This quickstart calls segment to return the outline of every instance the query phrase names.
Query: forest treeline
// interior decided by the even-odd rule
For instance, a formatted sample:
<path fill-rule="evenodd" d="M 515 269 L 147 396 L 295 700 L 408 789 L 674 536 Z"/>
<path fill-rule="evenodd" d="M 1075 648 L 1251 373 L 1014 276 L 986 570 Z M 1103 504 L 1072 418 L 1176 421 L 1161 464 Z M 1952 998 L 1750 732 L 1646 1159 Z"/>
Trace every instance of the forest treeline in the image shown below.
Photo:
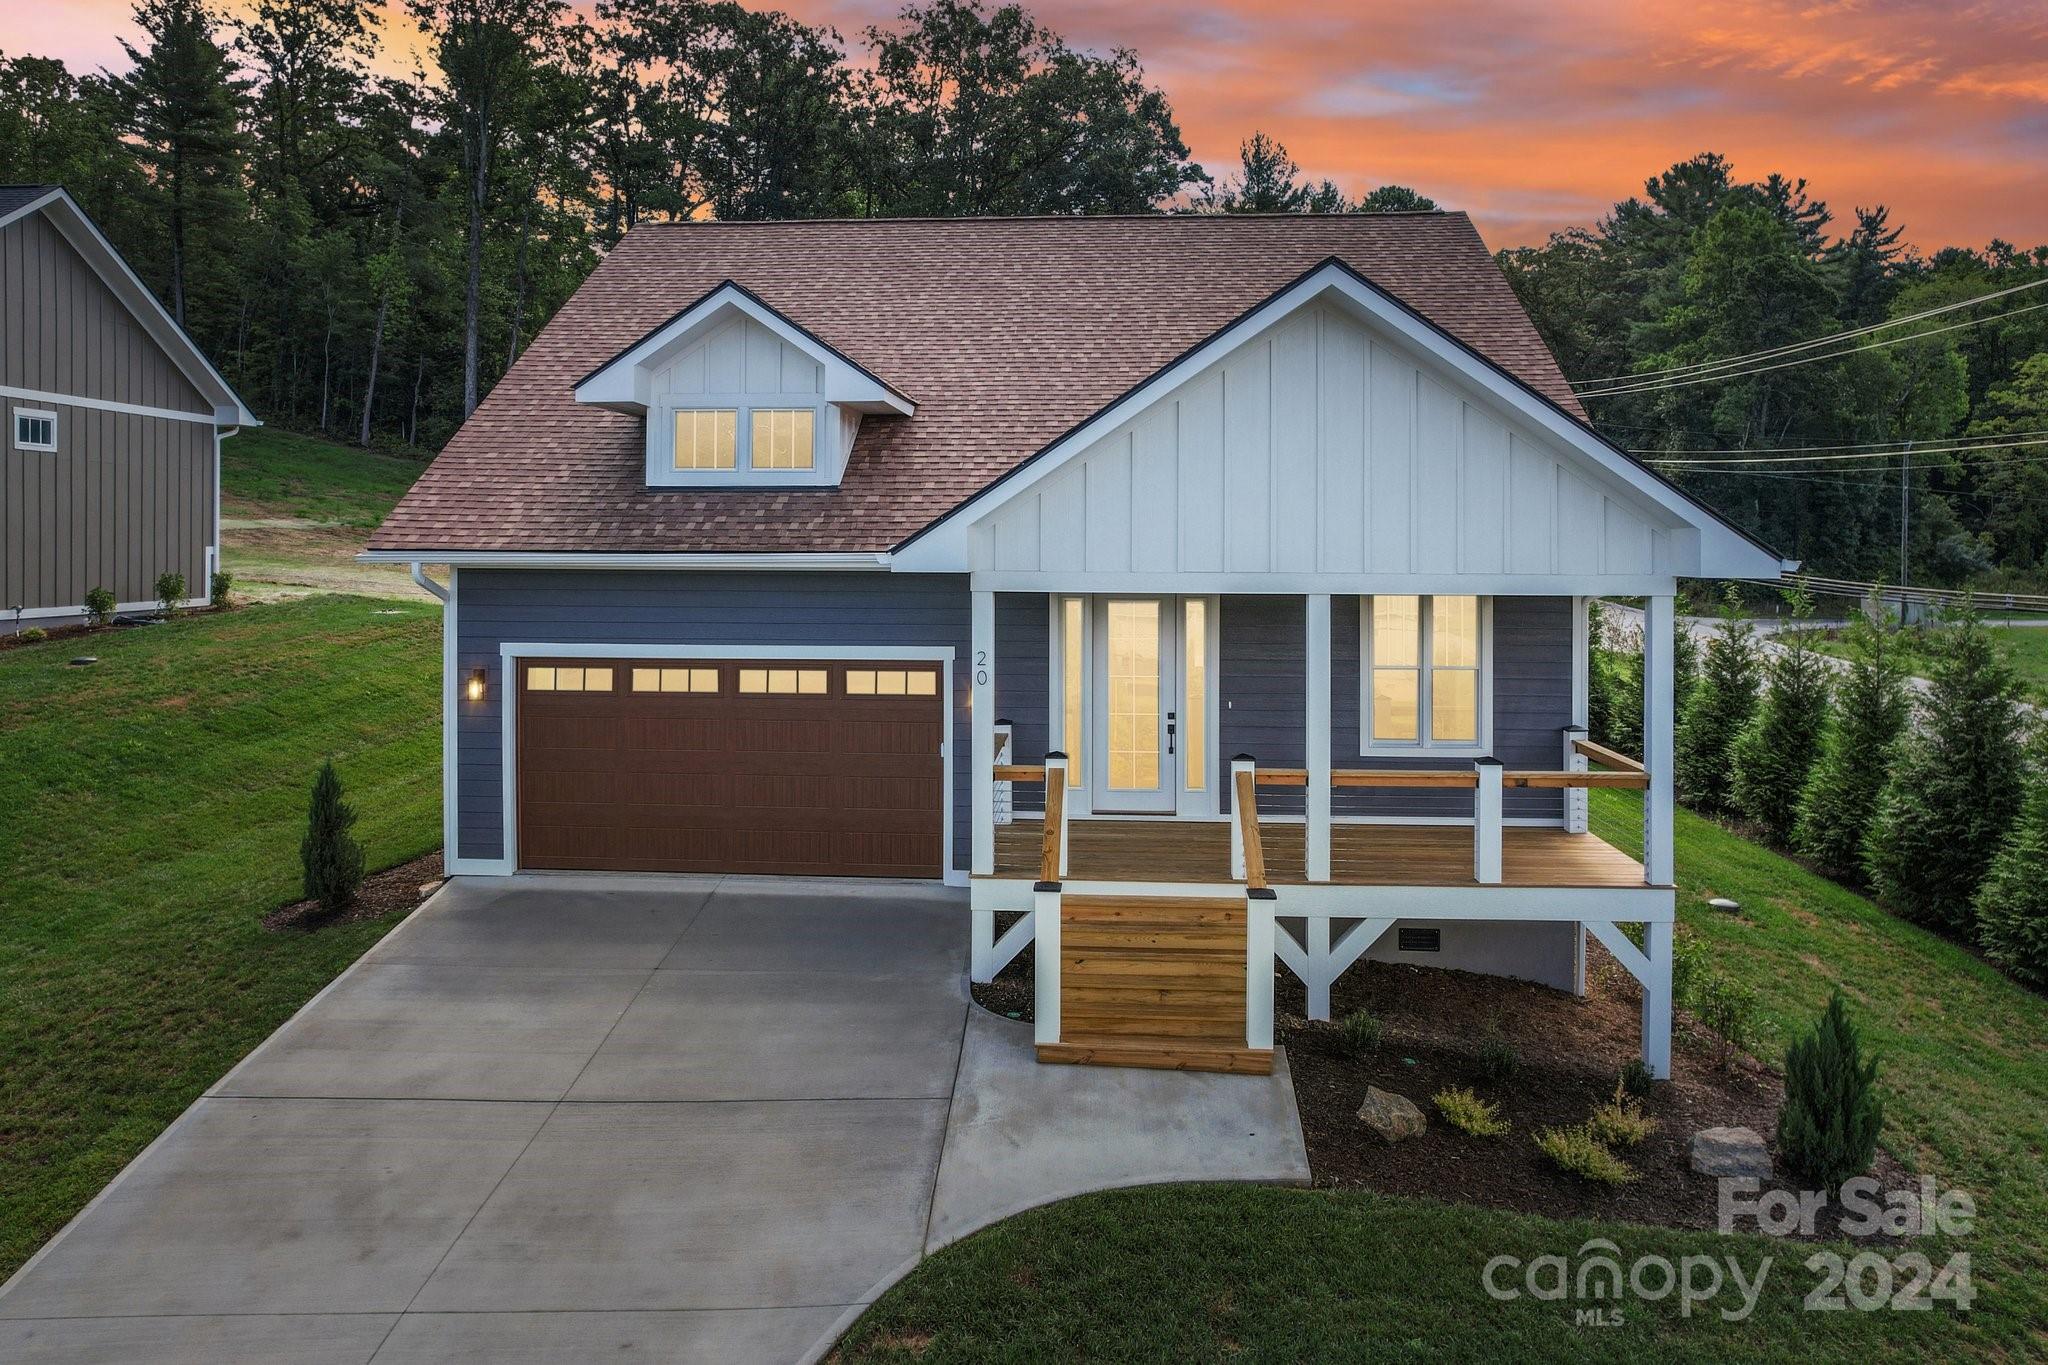
<path fill-rule="evenodd" d="M 1130 50 L 1081 51 L 1019 7 L 972 0 L 910 0 L 893 21 L 847 36 L 782 14 L 703 0 L 601 0 L 586 17 L 559 0 L 407 0 L 387 17 L 362 0 L 261 0 L 230 13 L 203 0 L 138 0 L 120 69 L 78 73 L 45 56 L 0 54 L 0 182 L 64 184 L 268 422 L 369 443 L 437 449 L 622 233 L 646 220 L 1139 212 L 1335 212 L 1434 208 L 1414 189 L 1386 184 L 1354 200 L 1330 181 L 1311 182 L 1267 133 L 1248 136 L 1232 173 L 1215 180 L 1190 155 L 1170 102 Z M 1499 258 L 1573 380 L 1646 372 L 1779 347 L 2048 277 L 2048 247 L 1909 251 L 1883 208 L 1858 209 L 1844 231 L 1799 180 L 1736 181 L 1723 158 L 1706 154 L 1667 170 L 1593 226 Z M 1585 399 L 1605 435 L 1654 459 L 1735 449 L 1916 443 L 1937 453 L 1907 459 L 1914 581 L 2037 581 L 2048 546 L 2048 448 L 1986 443 L 2048 430 L 2048 314 L 2046 289 L 1940 317 L 1970 325 L 1813 363 Z M 1855 459 L 1755 467 L 1669 466 L 1670 475 L 1787 553 L 1832 573 L 1893 578 L 1899 573 L 1899 460 Z M 421 58 L 409 75 L 392 76 L 394 52 Z"/>

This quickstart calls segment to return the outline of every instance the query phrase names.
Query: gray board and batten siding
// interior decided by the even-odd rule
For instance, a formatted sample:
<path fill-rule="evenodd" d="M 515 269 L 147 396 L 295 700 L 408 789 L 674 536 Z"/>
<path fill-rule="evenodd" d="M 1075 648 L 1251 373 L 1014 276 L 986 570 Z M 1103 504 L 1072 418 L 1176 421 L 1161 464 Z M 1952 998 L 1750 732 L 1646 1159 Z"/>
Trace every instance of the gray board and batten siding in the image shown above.
<path fill-rule="evenodd" d="M 122 603 L 151 601 L 157 576 L 168 569 L 185 575 L 189 596 L 204 596 L 208 548 L 214 544 L 216 440 L 212 406 L 65 237 L 39 213 L 28 213 L 0 229 L 0 386 L 194 414 L 202 420 L 157 417 L 49 400 L 0 395 L 0 537 L 0 613 L 79 606 L 92 586 L 106 586 Z M 57 413 L 57 451 L 15 450 L 14 413 L 19 407 Z"/>
<path fill-rule="evenodd" d="M 482 702 L 457 701 L 457 853 L 466 860 L 503 858 L 502 644 L 616 646 L 627 657 L 635 646 L 915 647 L 953 650 L 953 862 L 964 870 L 970 854 L 969 586 L 965 576 L 861 573 L 469 570 L 458 573 L 455 677 L 484 668 L 488 684 Z M 1222 602 L 1219 646 L 1222 755 L 1248 751 L 1272 766 L 1300 766 L 1305 711 L 1303 609 L 1300 597 L 1225 597 Z M 1570 598 L 1502 598 L 1494 604 L 1495 751 L 1509 767 L 1556 768 L 1563 729 L 1571 721 L 1572 683 Z M 1049 705 L 1048 600 L 1040 594 L 998 594 L 995 691 L 997 715 L 1015 726 L 1017 762 L 1036 762 L 1045 752 Z M 1402 766 L 1394 760 L 1358 758 L 1358 598 L 1340 597 L 1333 609 L 1333 759 L 1336 766 Z M 1340 792 L 1337 814 L 1470 817 L 1468 792 Z M 1561 810 L 1556 792 L 1508 792 L 1507 816 L 1556 819 Z M 1276 814 L 1299 812 L 1300 794 L 1275 791 L 1261 797 Z M 1435 766 L 1469 766 L 1460 759 L 1434 761 Z"/>

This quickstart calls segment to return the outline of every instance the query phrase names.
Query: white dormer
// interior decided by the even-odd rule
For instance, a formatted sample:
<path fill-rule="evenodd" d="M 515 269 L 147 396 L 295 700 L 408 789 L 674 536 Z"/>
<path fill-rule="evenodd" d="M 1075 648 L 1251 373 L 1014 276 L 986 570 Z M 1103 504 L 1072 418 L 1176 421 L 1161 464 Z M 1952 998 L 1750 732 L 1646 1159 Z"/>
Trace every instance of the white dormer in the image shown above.
<path fill-rule="evenodd" d="M 575 389 L 576 401 L 645 417 L 646 482 L 655 487 L 814 487 L 838 484 L 864 413 L 912 415 L 915 405 L 899 392 L 739 286 L 728 281 L 585 378 Z"/>

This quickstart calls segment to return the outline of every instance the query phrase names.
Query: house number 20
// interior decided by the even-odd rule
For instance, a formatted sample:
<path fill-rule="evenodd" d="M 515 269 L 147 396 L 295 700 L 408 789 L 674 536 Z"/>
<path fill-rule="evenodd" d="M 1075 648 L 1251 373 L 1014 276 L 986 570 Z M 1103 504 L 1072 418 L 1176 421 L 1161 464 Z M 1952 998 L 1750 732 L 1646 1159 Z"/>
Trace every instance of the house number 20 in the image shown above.
<path fill-rule="evenodd" d="M 987 667 L 987 651 L 977 651 L 975 657 L 975 671 L 974 680 L 976 686 L 986 686 L 989 681 L 989 675 Z"/>

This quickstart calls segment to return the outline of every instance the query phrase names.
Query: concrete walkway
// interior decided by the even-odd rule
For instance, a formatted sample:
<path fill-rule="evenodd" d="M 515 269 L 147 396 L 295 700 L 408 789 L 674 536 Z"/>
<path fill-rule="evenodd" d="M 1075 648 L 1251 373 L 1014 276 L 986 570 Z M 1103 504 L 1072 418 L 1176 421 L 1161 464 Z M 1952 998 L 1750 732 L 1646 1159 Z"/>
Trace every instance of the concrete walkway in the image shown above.
<path fill-rule="evenodd" d="M 1103 1186 L 1194 1178 L 1306 1181 L 1306 1157 L 1288 1080 L 1036 1066 L 1027 1028 L 972 1007 L 965 989 L 967 918 L 962 893 L 920 885 L 721 879 L 547 877 L 451 885 L 369 953 L 186 1112 L 0 1292 L 0 1359 L 11 1361 L 571 1361 L 631 1352 L 654 1360 L 786 1361 L 816 1358 L 873 1297 L 932 1249 L 1020 1208 Z"/>

